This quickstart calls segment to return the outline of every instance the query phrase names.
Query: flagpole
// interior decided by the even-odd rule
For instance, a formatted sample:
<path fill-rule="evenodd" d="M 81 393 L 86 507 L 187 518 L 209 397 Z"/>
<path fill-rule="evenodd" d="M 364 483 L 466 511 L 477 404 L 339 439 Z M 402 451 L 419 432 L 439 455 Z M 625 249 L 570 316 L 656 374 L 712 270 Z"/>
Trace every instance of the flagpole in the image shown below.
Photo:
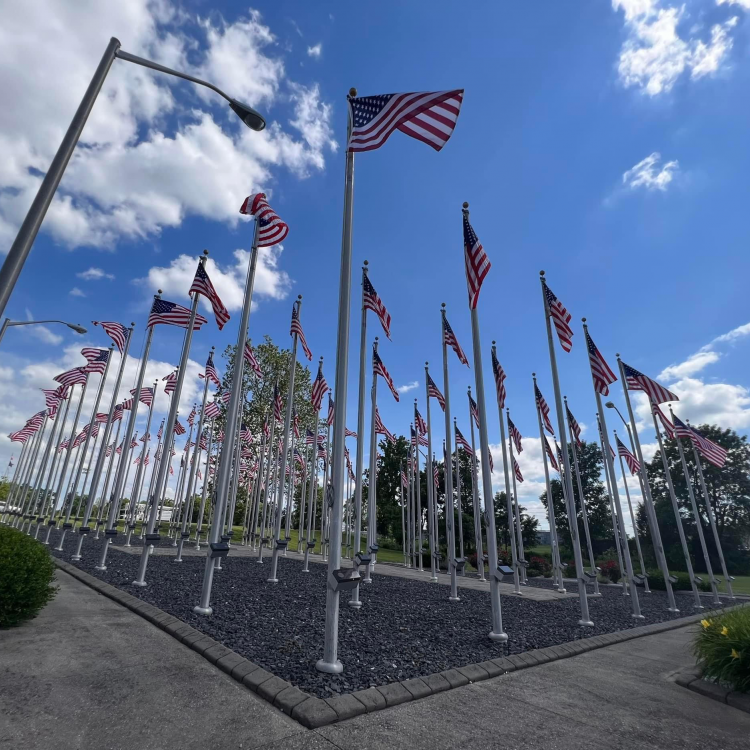
<path fill-rule="evenodd" d="M 624 556 L 625 547 L 628 543 L 627 535 L 624 526 L 624 522 L 620 523 L 615 510 L 612 487 L 616 485 L 616 476 L 609 471 L 609 465 L 604 457 L 606 453 L 600 420 L 597 414 L 597 422 L 600 438 L 600 449 L 602 453 L 605 470 L 605 478 L 611 521 L 618 560 L 619 571 L 626 571 L 626 574 L 621 577 L 623 591 L 622 596 L 630 596 L 629 588 L 630 584 L 624 563 Z"/>
<path fill-rule="evenodd" d="M 682 521 L 667 459 L 660 430 L 655 412 L 655 404 L 651 403 L 651 407 L 652 417 L 662 460 L 668 491 L 674 514 L 681 545 L 694 598 L 694 608 L 699 610 L 703 609 L 694 573 L 685 535 Z"/>
<path fill-rule="evenodd" d="M 241 431 L 245 400 L 247 392 L 243 390 L 240 406 L 234 428 L 235 443 L 229 443 L 235 446 L 234 465 L 234 469 L 231 480 L 230 491 L 226 504 L 227 508 L 226 525 L 225 531 L 228 538 L 227 541 L 231 547 L 231 539 L 234 533 L 234 516 L 236 505 L 241 462 L 242 442 L 240 434 Z M 220 567 L 220 558 L 217 567 Z"/>
<path fill-rule="evenodd" d="M 145 538 L 145 532 L 147 524 L 147 518 L 150 513 L 151 504 L 158 503 L 158 494 L 156 488 L 156 480 L 158 472 L 158 466 L 163 457 L 163 453 L 165 446 L 163 439 L 164 420 L 162 420 L 157 436 L 157 446 L 155 451 L 154 462 L 144 505 L 144 513 L 141 522 L 141 529 L 140 538 L 142 542 Z M 108 482 L 105 485 L 105 497 Z M 112 463 L 114 463 L 114 451 L 113 456 Z M 119 426 L 118 428 L 118 439 L 119 437 Z M 115 445 L 118 443 L 116 439 Z"/>
<path fill-rule="evenodd" d="M 701 519 L 699 514 L 692 483 L 690 478 L 681 440 L 675 429 L 675 439 L 677 444 L 684 476 L 686 483 L 691 504 L 692 511 L 696 526 L 714 600 L 713 603 L 717 606 L 721 606 L 721 601 L 719 596 L 717 583 L 715 578 L 705 540 Z M 674 416 L 671 405 L 669 405 L 671 420 L 674 426 Z"/>
<path fill-rule="evenodd" d="M 188 435 L 183 446 L 183 453 L 181 457 L 179 473 L 173 499 L 173 511 L 169 526 L 168 537 L 173 539 L 171 546 L 178 547 L 176 527 L 181 526 L 181 520 L 184 515 L 185 505 L 185 479 L 189 470 L 187 469 L 191 454 L 191 445 L 194 428 L 193 425 L 189 425 Z M 195 402 L 192 409 L 196 408 Z"/>
<path fill-rule="evenodd" d="M 456 478 L 456 494 L 458 510 L 459 550 L 459 555 L 461 559 L 465 559 L 464 554 L 463 525 L 462 527 L 462 509 L 461 488 L 460 463 L 458 445 L 456 442 L 455 456 Z M 457 427 L 455 416 L 454 418 L 454 434 Z M 461 573 L 462 577 L 465 576 L 465 568 L 462 568 Z"/>
<path fill-rule="evenodd" d="M 553 384 L 564 469 L 564 476 L 561 477 L 565 490 L 569 527 L 574 554 L 581 612 L 581 619 L 578 623 L 584 627 L 593 627 L 593 623 L 590 618 L 586 590 L 586 580 L 583 565 L 578 532 L 577 516 L 573 494 L 572 479 L 563 411 L 561 394 L 551 324 L 551 316 L 545 292 L 546 283 L 543 270 L 540 277 L 544 308 Z"/>
<path fill-rule="evenodd" d="M 276 478 L 276 471 L 278 464 L 278 450 L 275 446 L 275 433 L 276 421 L 274 413 L 276 404 L 272 404 L 271 411 L 271 434 L 270 434 L 263 508 L 260 530 L 260 539 L 257 562 L 262 564 L 263 560 L 263 547 L 266 541 L 265 536 L 267 515 L 270 511 L 270 503 L 272 499 L 273 488 Z M 278 386 L 278 381 L 275 380 L 273 393 L 275 394 Z"/>
<path fill-rule="evenodd" d="M 4 525 L 8 524 L 12 515 L 11 504 L 12 499 L 15 495 L 18 487 L 17 478 L 20 480 L 26 460 L 27 450 L 29 443 L 28 437 L 22 444 L 22 448 L 15 466 L 13 475 L 9 485 L 9 490 L 1 520 Z M 71 401 L 66 398 L 66 406 Z"/>
<path fill-rule="evenodd" d="M 206 456 L 206 473 L 201 494 L 201 500 L 196 529 L 196 540 L 195 549 L 200 551 L 200 534 L 202 529 L 203 519 L 205 508 L 208 484 L 210 479 L 211 469 L 210 461 L 213 444 L 214 418 L 212 418 L 208 431 L 208 438 Z"/>
<path fill-rule="evenodd" d="M 255 541 L 259 536 L 257 525 L 260 507 L 262 501 L 264 482 L 264 466 L 270 459 L 266 457 L 268 442 L 266 434 L 267 418 L 267 410 L 263 417 L 263 424 L 258 463 L 258 471 L 253 501 L 252 528 L 250 536 L 250 546 L 252 551 L 256 550 Z"/>
<path fill-rule="evenodd" d="M 50 415 L 46 408 L 44 422 L 40 430 L 40 438 L 34 454 L 29 475 L 27 496 L 24 503 L 23 514 L 20 525 L 20 531 L 23 532 L 27 519 L 29 522 L 29 534 L 32 516 L 34 499 L 37 493 L 44 467 L 42 463 L 38 468 L 36 465 L 37 458 L 44 442 L 44 436 L 46 433 L 46 428 L 51 423 L 53 427 L 50 433 L 54 432 L 55 425 L 53 419 Z M 46 448 L 49 443 L 49 437 L 43 453 L 46 454 Z M 33 484 L 31 480 L 33 475 L 34 479 Z"/>
<path fill-rule="evenodd" d="M 372 374 L 371 397 L 371 417 L 369 451 L 369 466 L 367 512 L 367 554 L 370 558 L 366 566 L 363 579 L 363 583 L 372 583 L 371 575 L 374 568 L 374 557 L 373 553 L 377 551 L 376 513 L 377 475 L 377 444 L 376 423 L 377 401 L 377 375 L 373 367 Z M 373 361 L 378 349 L 378 337 L 376 336 L 373 343 Z"/>
<path fill-rule="evenodd" d="M 408 547 L 407 542 L 408 520 L 405 520 L 405 506 L 403 488 L 404 465 L 402 460 L 400 463 L 399 486 L 399 502 L 401 513 L 402 537 L 402 550 L 404 558 L 404 567 L 407 568 L 411 567 L 408 561 Z M 407 473 L 410 469 L 407 465 Z"/>
<path fill-rule="evenodd" d="M 306 444 L 304 458 L 303 480 L 300 490 L 300 503 L 297 552 L 302 554 L 303 534 L 305 529 L 307 494 L 308 469 L 310 462 L 310 446 Z"/>
<path fill-rule="evenodd" d="M 715 519 L 713 511 L 708 494 L 701 462 L 695 446 L 691 439 L 692 448 L 697 468 L 703 496 L 713 535 L 723 574 L 729 595 L 732 600 L 736 598 L 733 592 L 731 584 L 732 578 L 728 573 Z"/>
<path fill-rule="evenodd" d="M 328 489 L 330 481 L 329 474 L 332 468 L 331 461 L 331 425 L 327 423 L 326 455 L 326 459 L 324 463 L 324 475 L 323 488 L 324 486 L 323 500 L 321 508 L 321 554 L 324 562 L 327 558 L 327 548 L 330 537 L 329 511 L 328 498 Z M 329 406 L 330 404 L 330 392 L 329 394 Z"/>
<path fill-rule="evenodd" d="M 310 477 L 308 503 L 308 515 L 307 532 L 303 572 L 309 572 L 309 561 L 310 549 L 315 547 L 316 506 L 316 486 L 318 470 L 318 460 L 317 456 L 318 448 L 318 441 L 319 419 L 320 410 L 318 408 L 315 412 L 313 441 L 312 458 L 310 469 Z M 353 600 L 358 593 L 358 587 L 353 590 L 352 595 Z M 321 357 L 319 363 L 319 372 L 322 367 L 323 358 Z M 358 604 L 350 605 L 356 607 L 361 607 L 361 601 Z"/>
<path fill-rule="evenodd" d="M 515 519 L 513 511 L 513 503 L 510 490 L 510 470 L 506 443 L 505 422 L 502 409 L 503 405 L 498 401 L 498 412 L 500 428 L 505 486 L 506 494 L 506 508 L 511 549 L 515 594 L 522 595 L 520 587 L 520 566 L 516 543 L 515 530 Z M 492 341 L 492 353 L 496 359 L 496 342 Z"/>
<path fill-rule="evenodd" d="M 39 498 L 42 482 L 49 462 L 50 452 L 54 443 L 57 425 L 50 416 L 52 424 L 52 428 L 42 455 L 42 459 L 35 481 L 28 509 L 29 519 L 27 534 L 31 537 L 31 528 L 37 515 L 37 507 L 40 505 Z"/>
<path fill-rule="evenodd" d="M 469 411 L 469 419 L 472 451 L 471 462 L 472 484 L 472 494 L 474 518 L 475 541 L 477 552 L 477 564 L 480 581 L 485 581 L 484 562 L 484 555 L 482 535 L 481 514 L 481 508 L 478 493 L 478 476 L 475 443 L 475 439 L 474 420 L 471 408 L 471 387 L 469 386 L 467 390 Z"/>
<path fill-rule="evenodd" d="M 271 572 L 267 581 L 271 583 L 278 583 L 278 558 L 280 550 L 285 550 L 288 542 L 281 539 L 281 533 L 282 511 L 285 481 L 286 477 L 287 456 L 289 449 L 289 438 L 294 400 L 294 394 L 298 335 L 295 331 L 292 336 L 292 346 L 288 378 L 286 410 L 284 424 L 283 444 L 278 489 L 279 499 L 277 504 L 274 531 L 275 545 L 272 555 Z M 301 311 L 302 295 L 297 295 L 296 308 L 298 319 Z"/>
<path fill-rule="evenodd" d="M 17 528 L 24 523 L 24 510 L 27 503 L 30 486 L 29 486 L 34 467 L 39 446 L 47 419 L 47 413 L 45 408 L 45 412 L 42 425 L 36 430 L 31 439 L 33 443 L 20 485 L 17 495 L 14 500 L 18 505 L 18 509 L 11 525 L 12 527 Z"/>
<path fill-rule="evenodd" d="M 574 470 L 578 492 L 589 561 L 589 566 L 594 588 L 594 592 L 593 596 L 601 597 L 597 575 L 597 571 L 591 538 L 589 526 L 586 502 L 584 494 L 579 465 L 577 439 L 573 431 L 572 425 L 570 421 L 570 412 L 568 407 L 567 396 L 564 396 L 565 407 L 568 418 L 568 436 L 570 440 L 571 451 L 573 456 Z"/>
<path fill-rule="evenodd" d="M 425 461 L 425 480 L 427 484 L 427 523 L 430 534 L 430 558 L 432 575 L 429 580 L 433 583 L 437 583 L 438 570 L 436 568 L 439 564 L 437 556 L 440 554 L 437 543 L 437 499 L 435 495 L 435 484 L 432 467 L 432 423 L 430 419 L 430 379 L 429 362 L 424 362 L 424 369 L 425 376 L 424 385 L 427 398 L 427 461 Z M 417 411 L 417 400 L 414 398 L 414 411 Z M 417 430 L 417 449 L 419 446 L 419 430 Z"/>
<path fill-rule="evenodd" d="M 640 465 L 640 470 L 642 481 L 642 488 L 644 495 L 644 501 L 647 517 L 650 517 L 651 535 L 656 557 L 664 579 L 669 603 L 668 612 L 680 612 L 676 605 L 660 532 L 651 495 L 645 463 L 642 452 L 631 402 L 625 374 L 622 362 L 618 352 L 617 359 L 621 382 L 632 429 L 627 430 L 633 442 Z M 603 430 L 606 439 L 606 430 L 602 422 Z"/>

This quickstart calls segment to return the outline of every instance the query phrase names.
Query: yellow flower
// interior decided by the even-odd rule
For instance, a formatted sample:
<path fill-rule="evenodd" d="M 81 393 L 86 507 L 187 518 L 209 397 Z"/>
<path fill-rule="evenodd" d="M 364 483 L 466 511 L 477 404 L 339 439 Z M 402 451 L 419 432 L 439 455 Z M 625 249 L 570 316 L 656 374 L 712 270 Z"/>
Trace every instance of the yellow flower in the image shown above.
<path fill-rule="evenodd" d="M 711 624 L 709 620 L 704 619 L 702 621 L 701 619 L 701 624 L 705 630 L 709 628 Z"/>
<path fill-rule="evenodd" d="M 740 654 L 733 648 L 731 651 L 731 655 L 732 659 L 738 659 L 740 658 Z"/>
<path fill-rule="evenodd" d="M 729 631 L 727 627 L 725 626 L 722 628 L 721 635 L 725 636 L 729 636 Z"/>

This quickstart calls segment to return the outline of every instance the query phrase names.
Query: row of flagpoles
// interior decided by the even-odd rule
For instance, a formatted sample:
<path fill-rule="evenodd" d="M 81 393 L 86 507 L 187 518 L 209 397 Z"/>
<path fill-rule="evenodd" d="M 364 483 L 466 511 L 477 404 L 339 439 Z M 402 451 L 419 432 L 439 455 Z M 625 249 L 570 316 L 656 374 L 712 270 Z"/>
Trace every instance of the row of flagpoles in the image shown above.
<path fill-rule="evenodd" d="M 381 421 L 377 406 L 378 378 L 382 378 L 397 402 L 400 398 L 374 340 L 372 362 L 366 546 L 362 549 L 365 405 L 368 370 L 367 311 L 374 312 L 389 340 L 391 317 L 370 280 L 366 261 L 362 274 L 361 325 L 356 434 L 346 428 L 352 256 L 354 153 L 379 148 L 396 129 L 441 150 L 454 130 L 464 91 L 358 97 L 350 91 L 334 396 L 332 400 L 320 361 L 311 396 L 315 418 L 303 443 L 294 406 L 297 345 L 312 360 L 301 324 L 301 296 L 294 305 L 290 332 L 292 339 L 285 405 L 276 382 L 262 435 L 252 437 L 242 421 L 244 367 L 262 374 L 247 339 L 258 249 L 284 240 L 289 230 L 260 193 L 245 200 L 240 210 L 256 219 L 230 387 L 208 403 L 209 382 L 221 387 L 211 353 L 206 364 L 202 403 L 188 418 L 189 432 L 177 482 L 170 530 L 181 562 L 184 542 L 188 539 L 203 455 L 206 467 L 200 499 L 196 545 L 198 549 L 206 503 L 210 513 L 207 554 L 198 614 L 209 615 L 213 576 L 229 550 L 238 488 L 246 490 L 243 541 L 257 547 L 262 562 L 264 542 L 273 544 L 270 582 L 279 581 L 278 555 L 285 554 L 290 535 L 295 486 L 300 481 L 299 537 L 306 571 L 316 532 L 319 469 L 322 465 L 321 551 L 328 562 L 325 644 L 318 670 L 337 673 L 343 668 L 337 657 L 339 592 L 351 591 L 350 607 L 361 608 L 360 581 L 369 582 L 377 554 L 377 435 L 396 440 Z M 10 438 L 23 443 L 4 517 L 30 529 L 61 524 L 60 550 L 70 528 L 74 498 L 86 496 L 74 559 L 80 559 L 96 499 L 101 496 L 95 530 L 105 526 L 98 567 L 105 570 L 109 541 L 116 536 L 121 503 L 132 465 L 137 467 L 125 513 L 127 546 L 131 541 L 150 458 L 148 447 L 156 388 L 143 385 L 155 327 L 162 323 L 186 329 L 178 368 L 165 378 L 171 397 L 169 413 L 159 429 L 144 513 L 143 548 L 134 585 L 145 586 L 150 546 L 161 539 L 158 526 L 172 464 L 175 436 L 187 432 L 177 417 L 193 335 L 208 321 L 197 312 L 200 296 L 208 298 L 220 330 L 230 317 L 210 282 L 203 257 L 198 261 L 189 308 L 154 297 L 132 398 L 117 402 L 134 327 L 112 322 L 100 323 L 121 355 L 109 410 L 98 412 L 113 349 L 84 348 L 87 365 L 57 375 L 58 388 L 44 391 L 47 405 Z M 461 216 L 472 338 L 474 393 L 468 392 L 470 442 L 461 434 L 451 410 L 448 349 L 467 367 L 469 362 L 441 308 L 443 385 L 441 392 L 425 364 L 426 420 L 421 416 L 415 399 L 408 460 L 402 472 L 401 501 L 407 563 L 422 567 L 424 522 L 421 498 L 421 476 L 427 484 L 427 537 L 432 581 L 439 570 L 437 464 L 430 404 L 434 398 L 444 413 L 445 514 L 451 601 L 458 600 L 457 579 L 464 565 L 458 448 L 469 452 L 478 560 L 483 557 L 482 516 L 485 522 L 491 609 L 491 640 L 507 641 L 502 621 L 494 499 L 478 308 L 480 290 L 492 266 L 469 220 L 469 207 L 464 203 Z M 648 584 L 622 460 L 639 481 L 651 537 L 673 612 L 676 607 L 629 394 L 632 389 L 646 392 L 664 457 L 659 425 L 678 442 L 683 470 L 688 473 L 680 438 L 690 439 L 724 575 L 729 582 L 699 458 L 722 464 L 722 450 L 672 414 L 669 421 L 658 405 L 678 398 L 616 357 L 632 429 L 630 450 L 617 438 L 617 455 L 611 448 L 602 401 L 616 377 L 592 340 L 584 323 L 618 554 L 623 561 L 634 617 L 641 618 L 636 583 Z M 574 556 L 582 626 L 593 626 L 588 607 L 587 583 L 599 592 L 578 461 L 579 427 L 561 394 L 553 326 L 563 353 L 572 351 L 571 315 L 551 291 L 542 272 L 541 284 L 559 442 L 552 451 L 545 433 L 556 436 L 549 407 L 533 375 L 534 392 L 545 473 L 555 584 L 564 591 L 558 527 L 550 486 L 550 467 L 559 472 Z M 505 376 L 493 341 L 491 363 L 497 400 L 513 583 L 518 593 L 526 578 L 517 485 L 524 480 L 515 456 L 523 450 L 521 437 L 506 406 Z M 638 576 L 633 570 L 614 465 L 618 455 L 642 570 Z M 77 431 L 90 374 L 101 374 L 89 424 Z M 665 462 L 669 491 L 696 599 L 700 603 L 669 470 Z M 687 483 L 715 600 L 718 596 L 691 484 Z M 341 567 L 343 528 L 352 541 L 352 568 Z M 81 386 L 69 438 L 61 442 L 76 386 Z M 139 441 L 134 429 L 140 403 L 148 408 L 145 433 Z M 328 393 L 326 435 L 319 435 L 320 410 Z M 585 541 L 579 539 L 574 477 L 581 509 Z M 354 469 L 344 441 L 358 435 Z M 455 455 L 459 529 L 456 535 L 453 459 Z M 217 435 L 215 422 L 224 403 L 225 433 Z M 590 569 L 584 567 L 582 549 L 585 545 Z M 136 460 L 131 460 L 139 442 L 144 443 Z"/>

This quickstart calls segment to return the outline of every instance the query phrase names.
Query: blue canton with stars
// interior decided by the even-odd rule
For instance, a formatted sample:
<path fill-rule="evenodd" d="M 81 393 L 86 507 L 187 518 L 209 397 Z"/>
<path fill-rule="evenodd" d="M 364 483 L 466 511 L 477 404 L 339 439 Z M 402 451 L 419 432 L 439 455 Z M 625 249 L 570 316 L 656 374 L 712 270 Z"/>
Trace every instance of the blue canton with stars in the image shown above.
<path fill-rule="evenodd" d="M 351 105 L 353 124 L 354 128 L 360 128 L 365 126 L 370 122 L 384 109 L 395 94 L 387 94 L 368 97 L 348 98 Z"/>

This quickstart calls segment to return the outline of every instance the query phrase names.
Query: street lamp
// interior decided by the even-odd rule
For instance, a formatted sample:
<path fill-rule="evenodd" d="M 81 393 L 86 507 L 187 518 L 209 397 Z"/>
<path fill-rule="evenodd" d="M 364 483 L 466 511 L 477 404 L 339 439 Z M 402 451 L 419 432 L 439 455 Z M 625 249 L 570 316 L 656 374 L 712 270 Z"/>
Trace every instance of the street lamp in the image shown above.
<path fill-rule="evenodd" d="M 112 37 L 40 187 L 0 270 L 0 318 L 3 313 L 50 204 L 113 61 L 118 58 L 208 87 L 228 101 L 230 107 L 248 128 L 259 132 L 265 128 L 265 119 L 252 108 L 230 97 L 215 85 L 121 50 L 119 40 Z"/>
<path fill-rule="evenodd" d="M 87 334 L 87 329 L 79 325 L 60 320 L 25 321 L 12 321 L 7 317 L 0 328 L 0 342 L 1 342 L 8 327 L 53 323 L 63 324 L 79 334 Z"/>

